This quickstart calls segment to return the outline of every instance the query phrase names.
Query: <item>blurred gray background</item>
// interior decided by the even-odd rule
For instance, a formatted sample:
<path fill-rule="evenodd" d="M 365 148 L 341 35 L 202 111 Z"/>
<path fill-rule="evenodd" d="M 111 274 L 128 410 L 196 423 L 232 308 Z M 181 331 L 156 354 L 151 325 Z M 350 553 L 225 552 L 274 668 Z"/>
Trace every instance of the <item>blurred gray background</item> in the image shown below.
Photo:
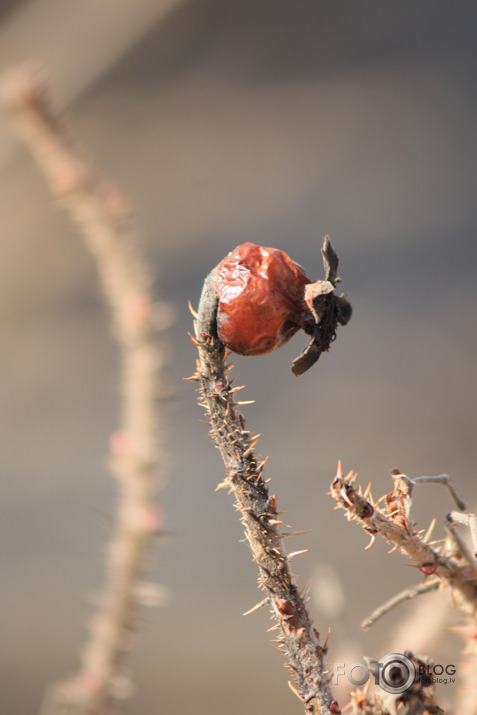
<path fill-rule="evenodd" d="M 341 259 L 340 274 L 354 308 L 353 319 L 315 368 L 297 380 L 289 365 L 307 342 L 304 334 L 270 356 L 237 360 L 244 398 L 257 401 L 245 410 L 251 429 L 263 433 L 259 451 L 270 456 L 267 473 L 289 524 L 313 533 L 296 539 L 290 548 L 310 550 L 294 564 L 302 584 L 321 582 L 320 593 L 336 581 L 330 607 L 319 594 L 314 606 L 319 631 L 332 627 L 331 662 L 344 652 L 381 658 L 392 644 L 398 616 L 409 616 L 409 605 L 364 634 L 358 624 L 376 605 L 419 577 L 397 554 L 388 557 L 382 544 L 365 553 L 366 535 L 344 521 L 326 494 L 339 458 L 380 496 L 391 488 L 390 470 L 396 466 L 409 475 L 449 472 L 471 503 L 475 503 L 476 105 L 476 6 L 474 2 L 299 0 L 106 1 L 4 1 L 0 9 L 0 67 L 4 70 L 30 57 L 46 62 L 59 108 L 80 146 L 105 174 L 118 180 L 134 200 L 137 221 L 155 280 L 155 294 L 173 306 L 177 319 L 168 333 L 167 382 L 176 394 L 165 413 L 168 481 L 160 495 L 172 536 L 158 544 L 149 575 L 171 590 L 167 607 L 142 612 L 133 661 L 136 694 L 127 712 L 148 715 L 272 712 L 276 715 L 301 711 L 287 685 L 281 657 L 270 647 L 266 612 L 241 617 L 259 599 L 255 573 L 229 496 L 213 492 L 223 473 L 219 455 L 208 442 L 193 388 L 181 379 L 194 370 L 195 354 L 186 333 L 192 326 L 186 300 L 197 304 L 204 275 L 234 246 L 247 240 L 284 249 L 315 278 L 321 277 L 320 240 L 328 232 Z M 0 465 L 1 599 L 0 702 L 4 715 L 37 713 L 45 685 L 75 670 L 91 610 L 88 598 L 101 589 L 108 521 L 114 509 L 115 491 L 106 467 L 107 441 L 117 422 L 117 358 L 91 259 L 72 225 L 45 188 L 43 178 L 3 117 L 0 122 L 0 212 L 3 227 L 0 245 Z M 440 526 L 451 502 L 437 487 L 422 487 L 415 500 L 415 516 L 424 528 L 436 513 Z M 430 655 L 444 659 L 460 645 L 456 635 L 433 643 Z M 425 617 L 427 629 L 439 609 L 431 598 Z"/>

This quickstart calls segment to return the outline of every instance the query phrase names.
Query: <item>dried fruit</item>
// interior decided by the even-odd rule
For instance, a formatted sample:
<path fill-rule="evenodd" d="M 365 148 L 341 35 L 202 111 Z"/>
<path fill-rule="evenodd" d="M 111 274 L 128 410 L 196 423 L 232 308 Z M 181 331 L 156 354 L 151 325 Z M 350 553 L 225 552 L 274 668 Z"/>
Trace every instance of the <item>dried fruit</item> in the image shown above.
<path fill-rule="evenodd" d="M 233 250 L 217 267 L 213 285 L 219 300 L 217 315 L 217 333 L 222 342 L 234 352 L 244 355 L 259 355 L 271 352 L 288 341 L 299 328 L 311 323 L 311 315 L 304 299 L 305 285 L 311 282 L 303 268 L 290 259 L 288 255 L 279 249 L 265 247 L 245 242 Z"/>

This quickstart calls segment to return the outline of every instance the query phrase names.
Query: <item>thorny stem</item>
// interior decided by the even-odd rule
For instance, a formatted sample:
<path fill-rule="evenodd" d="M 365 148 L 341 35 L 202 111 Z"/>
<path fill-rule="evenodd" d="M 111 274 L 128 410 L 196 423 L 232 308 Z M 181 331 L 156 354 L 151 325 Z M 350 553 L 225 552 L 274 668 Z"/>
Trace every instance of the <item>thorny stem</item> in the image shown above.
<path fill-rule="evenodd" d="M 159 454 L 157 439 L 160 354 L 156 342 L 153 307 L 148 292 L 148 281 L 136 246 L 132 243 L 127 226 L 129 213 L 128 202 L 116 185 L 98 186 L 65 140 L 49 107 L 45 82 L 36 68 L 26 67 L 13 73 L 3 84 L 3 100 L 10 112 L 15 127 L 42 169 L 55 196 L 61 199 L 73 220 L 77 223 L 96 262 L 98 273 L 110 311 L 121 356 L 121 426 L 111 441 L 112 468 L 119 487 L 117 508 L 108 555 L 106 581 L 101 605 L 93 620 L 83 655 L 79 674 L 65 682 L 52 686 L 45 698 L 42 714 L 102 715 L 117 712 L 120 700 L 128 695 L 127 659 L 138 599 L 139 582 L 152 539 L 161 526 L 162 516 L 155 502 Z"/>
<path fill-rule="evenodd" d="M 285 552 L 279 528 L 282 524 L 277 509 L 277 497 L 270 494 L 263 476 L 264 461 L 260 463 L 254 448 L 258 439 L 249 432 L 234 396 L 236 390 L 229 379 L 230 367 L 226 365 L 227 353 L 217 338 L 199 333 L 196 323 L 196 337 L 194 341 L 199 351 L 197 371 L 193 378 L 200 382 L 200 403 L 205 409 L 210 425 L 211 438 L 221 452 L 225 467 L 226 478 L 219 487 L 228 488 L 234 494 L 236 507 L 240 514 L 253 559 L 259 570 L 259 582 L 277 624 L 279 646 L 285 654 L 296 685 L 293 689 L 304 703 L 306 713 L 328 715 L 340 712 L 338 704 L 334 699 L 325 665 L 326 642 L 323 646 L 307 609 L 306 600 L 300 593 L 289 565 L 290 556 Z"/>
<path fill-rule="evenodd" d="M 379 535 L 409 558 L 425 576 L 434 576 L 451 589 L 465 614 L 474 618 L 477 600 L 477 573 L 467 564 L 460 563 L 454 556 L 446 554 L 442 549 L 435 548 L 423 540 L 420 533 L 416 532 L 410 514 L 411 499 L 410 480 L 403 475 L 395 475 L 395 490 L 386 497 L 388 513 L 381 509 L 361 491 L 361 487 L 353 486 L 357 475 L 352 472 L 343 477 L 339 468 L 337 475 L 331 485 L 330 494 L 340 508 L 344 509 L 349 519 L 355 520 L 371 535 L 373 540 Z"/>

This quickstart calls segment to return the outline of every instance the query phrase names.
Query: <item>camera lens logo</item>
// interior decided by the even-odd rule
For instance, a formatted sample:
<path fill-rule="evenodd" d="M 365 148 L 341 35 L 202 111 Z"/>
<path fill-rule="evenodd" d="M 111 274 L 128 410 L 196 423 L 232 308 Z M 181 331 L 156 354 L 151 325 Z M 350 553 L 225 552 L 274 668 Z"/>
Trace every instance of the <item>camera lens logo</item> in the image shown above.
<path fill-rule="evenodd" d="M 414 682 L 416 678 L 416 669 L 414 663 L 407 657 L 399 653 L 392 653 L 383 657 L 379 662 L 379 686 L 388 693 L 395 694 L 399 694 L 408 690 Z"/>

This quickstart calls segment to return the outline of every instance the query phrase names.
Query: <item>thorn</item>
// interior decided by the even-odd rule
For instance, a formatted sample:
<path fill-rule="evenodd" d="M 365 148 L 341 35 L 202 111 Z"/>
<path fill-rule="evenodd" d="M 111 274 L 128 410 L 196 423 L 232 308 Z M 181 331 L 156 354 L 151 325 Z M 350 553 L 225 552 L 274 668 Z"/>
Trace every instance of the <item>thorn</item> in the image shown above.
<path fill-rule="evenodd" d="M 200 377 L 197 373 L 194 373 L 193 375 L 186 377 L 181 378 L 185 381 L 199 381 Z"/>
<path fill-rule="evenodd" d="M 345 488 L 342 488 L 340 491 L 340 495 L 345 502 L 350 506 L 353 507 L 353 503 L 351 501 L 348 496 Z"/>
<path fill-rule="evenodd" d="M 322 648 L 323 652 L 326 654 L 327 650 L 328 652 L 329 640 L 330 642 L 331 629 L 329 628 L 325 642 Z"/>
<path fill-rule="evenodd" d="M 296 689 L 290 680 L 288 681 L 288 685 L 290 689 L 301 702 L 303 702 L 303 698 L 302 697 Z"/>
<path fill-rule="evenodd" d="M 423 542 L 426 544 L 431 536 L 433 532 L 436 522 L 436 517 L 434 517 L 431 522 L 427 531 L 424 537 L 423 538 Z"/>
<path fill-rule="evenodd" d="M 192 343 L 197 347 L 202 347 L 203 345 L 202 341 L 201 341 L 194 336 L 189 332 L 188 333 Z"/>
<path fill-rule="evenodd" d="M 304 550 L 300 550 L 287 554 L 286 558 L 288 561 L 295 557 L 296 556 L 308 552 L 308 549 L 302 549 Z"/>
<path fill-rule="evenodd" d="M 388 553 L 388 554 L 392 554 L 393 553 L 399 548 L 399 545 L 397 544 L 395 545 L 394 545 Z"/>
<path fill-rule="evenodd" d="M 136 602 L 140 605 L 152 607 L 159 607 L 165 605 L 168 600 L 168 593 L 166 587 L 160 584 L 145 582 L 138 582 L 134 590 L 134 597 Z"/>
<path fill-rule="evenodd" d="M 254 404 L 255 402 L 256 401 L 252 399 L 252 400 L 237 401 L 237 403 L 236 404 L 241 406 L 244 405 Z"/>
<path fill-rule="evenodd" d="M 365 499 L 368 499 L 369 493 L 370 495 L 371 486 L 371 482 L 369 482 L 363 495 L 364 500 Z"/>
<path fill-rule="evenodd" d="M 264 606 L 269 602 L 269 598 L 267 597 L 263 599 L 263 600 L 256 604 L 250 609 L 244 613 L 243 612 L 243 616 L 246 616 L 251 614 L 258 610 Z"/>
<path fill-rule="evenodd" d="M 303 535 L 305 534 L 312 533 L 312 529 L 308 529 L 306 530 L 297 531 L 291 532 L 285 532 L 280 534 L 280 538 L 285 538 Z"/>
<path fill-rule="evenodd" d="M 190 311 L 194 318 L 198 318 L 198 314 L 196 310 L 193 307 L 190 300 L 188 300 L 188 307 Z"/>
<path fill-rule="evenodd" d="M 266 633 L 272 632 L 278 629 L 280 625 L 276 624 L 267 629 Z"/>
<path fill-rule="evenodd" d="M 261 435 L 258 435 L 250 439 L 250 446 L 252 449 L 255 448 L 255 447 L 259 440 Z"/>
<path fill-rule="evenodd" d="M 336 476 L 338 478 L 342 478 L 343 475 L 342 470 L 342 466 L 341 459 L 339 459 L 338 462 Z"/>
<path fill-rule="evenodd" d="M 374 543 L 376 539 L 376 537 L 373 533 L 371 536 L 371 539 L 367 546 L 366 545 L 365 550 L 369 550 L 372 546 Z"/>
<path fill-rule="evenodd" d="M 428 545 L 431 546 L 444 543 L 447 541 L 447 537 L 445 537 L 440 539 L 431 541 Z"/>

